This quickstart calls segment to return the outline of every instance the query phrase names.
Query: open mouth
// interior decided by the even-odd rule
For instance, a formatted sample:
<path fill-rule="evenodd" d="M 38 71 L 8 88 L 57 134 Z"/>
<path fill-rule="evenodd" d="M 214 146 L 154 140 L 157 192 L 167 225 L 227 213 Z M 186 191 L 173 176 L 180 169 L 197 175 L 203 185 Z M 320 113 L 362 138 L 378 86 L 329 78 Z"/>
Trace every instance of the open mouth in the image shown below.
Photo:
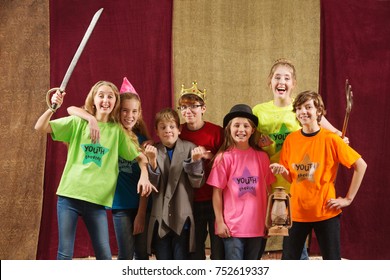
<path fill-rule="evenodd" d="M 109 110 L 110 108 L 110 106 L 101 106 L 100 108 L 103 110 Z"/>
<path fill-rule="evenodd" d="M 278 87 L 277 90 L 280 94 L 284 94 L 286 92 L 286 88 L 284 87 Z"/>

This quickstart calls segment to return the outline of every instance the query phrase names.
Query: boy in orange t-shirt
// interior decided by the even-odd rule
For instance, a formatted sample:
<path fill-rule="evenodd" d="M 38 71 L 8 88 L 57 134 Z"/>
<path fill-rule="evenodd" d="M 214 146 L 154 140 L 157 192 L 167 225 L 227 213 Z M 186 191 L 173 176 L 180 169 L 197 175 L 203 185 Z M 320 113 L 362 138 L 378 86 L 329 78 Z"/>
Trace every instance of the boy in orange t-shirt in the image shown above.
<path fill-rule="evenodd" d="M 282 259 L 294 259 L 299 260 L 302 248 L 308 234 L 314 229 L 317 236 L 323 259 L 341 259 L 340 250 L 340 218 L 341 208 L 349 206 L 356 195 L 361 184 L 367 165 L 360 155 L 338 136 L 332 132 L 320 127 L 319 122 L 325 111 L 322 99 L 318 93 L 306 90 L 298 95 L 293 104 L 293 110 L 302 127 L 302 129 L 288 135 L 283 145 L 279 163 L 274 163 L 269 166 L 274 174 L 280 174 L 291 183 L 290 191 L 291 195 L 291 207 L 293 223 L 288 236 L 284 238 Z M 354 172 L 349 189 L 345 197 L 337 197 L 334 183 L 339 163 L 349 168 L 353 166 Z"/>

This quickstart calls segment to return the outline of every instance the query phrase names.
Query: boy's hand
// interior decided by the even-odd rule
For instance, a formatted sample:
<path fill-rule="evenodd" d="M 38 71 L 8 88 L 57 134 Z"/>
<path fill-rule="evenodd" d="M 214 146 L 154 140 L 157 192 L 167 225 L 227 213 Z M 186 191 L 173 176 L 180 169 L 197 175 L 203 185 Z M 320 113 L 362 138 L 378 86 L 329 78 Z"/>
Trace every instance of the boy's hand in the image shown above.
<path fill-rule="evenodd" d="M 202 146 L 199 146 L 200 149 L 202 149 L 202 158 L 208 160 L 206 159 L 211 160 L 214 155 L 210 150 L 206 150 L 206 148 Z"/>
<path fill-rule="evenodd" d="M 200 160 L 207 155 L 205 153 L 207 152 L 204 147 L 199 146 L 199 147 L 194 148 L 191 153 L 191 158 L 194 163 L 194 161 L 198 161 Z"/>
<path fill-rule="evenodd" d="M 282 165 L 277 163 L 273 163 L 269 166 L 271 170 L 271 171 L 274 175 L 286 173 L 288 175 L 289 173 L 287 169 Z"/>
<path fill-rule="evenodd" d="M 157 153 L 157 148 L 155 146 L 151 145 L 147 145 L 144 152 L 148 159 L 149 163 L 156 161 Z"/>

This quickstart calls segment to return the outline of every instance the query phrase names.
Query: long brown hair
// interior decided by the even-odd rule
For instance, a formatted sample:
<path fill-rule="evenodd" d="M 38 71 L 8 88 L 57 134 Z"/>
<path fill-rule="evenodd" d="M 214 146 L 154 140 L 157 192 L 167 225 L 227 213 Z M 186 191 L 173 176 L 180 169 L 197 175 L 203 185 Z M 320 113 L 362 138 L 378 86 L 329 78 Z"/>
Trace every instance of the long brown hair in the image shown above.
<path fill-rule="evenodd" d="M 224 140 L 221 146 L 216 154 L 215 154 L 210 163 L 212 166 L 215 162 L 215 160 L 221 153 L 220 160 L 222 160 L 224 152 L 228 151 L 234 148 L 235 144 L 234 140 L 231 135 L 231 126 L 233 119 L 231 119 L 228 123 L 224 129 Z M 257 145 L 260 134 L 257 129 L 254 122 L 249 119 L 247 119 L 254 131 L 254 133 L 250 136 L 249 141 L 249 143 L 250 147 L 256 150 L 260 150 L 261 152 L 261 148 Z"/>
<path fill-rule="evenodd" d="M 142 115 L 142 107 L 140 98 L 137 94 L 129 92 L 125 92 L 120 94 L 120 98 L 121 106 L 123 101 L 128 100 L 135 100 L 138 102 L 138 106 L 139 114 L 138 119 L 135 125 L 133 126 L 132 131 L 133 133 L 145 136 L 149 141 L 151 138 L 150 134 Z"/>

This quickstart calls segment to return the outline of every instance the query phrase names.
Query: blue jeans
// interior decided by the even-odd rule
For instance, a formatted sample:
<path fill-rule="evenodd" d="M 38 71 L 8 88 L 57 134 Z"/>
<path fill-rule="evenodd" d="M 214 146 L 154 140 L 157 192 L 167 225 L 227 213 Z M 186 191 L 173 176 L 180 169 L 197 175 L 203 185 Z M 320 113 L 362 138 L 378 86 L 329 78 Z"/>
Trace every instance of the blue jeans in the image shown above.
<path fill-rule="evenodd" d="M 213 208 L 212 201 L 204 201 L 200 202 L 194 202 L 194 214 L 195 232 L 196 252 L 190 254 L 190 259 L 195 260 L 206 260 L 205 249 L 205 242 L 209 233 L 210 239 L 210 244 L 211 250 L 210 259 L 215 260 L 224 260 L 224 247 L 223 240 L 219 236 L 215 235 L 215 217 Z"/>
<path fill-rule="evenodd" d="M 71 259 L 73 258 L 74 246 L 78 217 L 82 216 L 83 219 L 91 239 L 95 254 L 96 259 L 103 260 L 111 260 L 112 258 L 109 239 L 107 215 L 105 207 L 100 205 L 95 204 L 84 201 L 66 197 L 58 196 L 57 207 L 58 228 L 59 236 L 59 244 L 58 248 L 57 259 L 62 260 Z"/>
<path fill-rule="evenodd" d="M 242 238 L 231 237 L 223 239 L 225 251 L 225 256 L 226 260 L 259 260 L 263 254 L 265 246 L 262 244 L 267 241 L 262 237 Z"/>
<path fill-rule="evenodd" d="M 305 242 L 300 258 L 300 260 L 309 260 L 309 257 L 307 247 L 306 242 Z"/>
<path fill-rule="evenodd" d="M 289 236 L 284 237 L 282 259 L 287 260 L 300 260 L 303 246 L 309 233 L 314 229 L 316 235 L 323 259 L 326 260 L 341 260 L 340 245 L 340 215 L 327 220 L 316 222 L 293 222 L 292 226 L 289 230 Z"/>
<path fill-rule="evenodd" d="M 138 209 L 130 209 L 116 210 L 112 209 L 113 223 L 118 246 L 118 260 L 132 260 L 133 258 L 137 260 L 148 260 L 149 256 L 147 252 L 147 229 L 149 221 L 150 213 L 146 211 L 145 224 L 145 228 L 143 232 L 134 236 L 133 232 L 134 226 L 134 221 L 138 211 Z"/>
<path fill-rule="evenodd" d="M 183 229 L 180 235 L 178 235 L 172 231 L 171 231 L 166 235 L 162 238 L 159 237 L 158 232 L 158 223 L 156 223 L 154 228 L 153 237 L 153 246 L 155 250 L 156 259 L 161 260 L 187 260 L 189 253 L 189 235 L 190 229 Z"/>

